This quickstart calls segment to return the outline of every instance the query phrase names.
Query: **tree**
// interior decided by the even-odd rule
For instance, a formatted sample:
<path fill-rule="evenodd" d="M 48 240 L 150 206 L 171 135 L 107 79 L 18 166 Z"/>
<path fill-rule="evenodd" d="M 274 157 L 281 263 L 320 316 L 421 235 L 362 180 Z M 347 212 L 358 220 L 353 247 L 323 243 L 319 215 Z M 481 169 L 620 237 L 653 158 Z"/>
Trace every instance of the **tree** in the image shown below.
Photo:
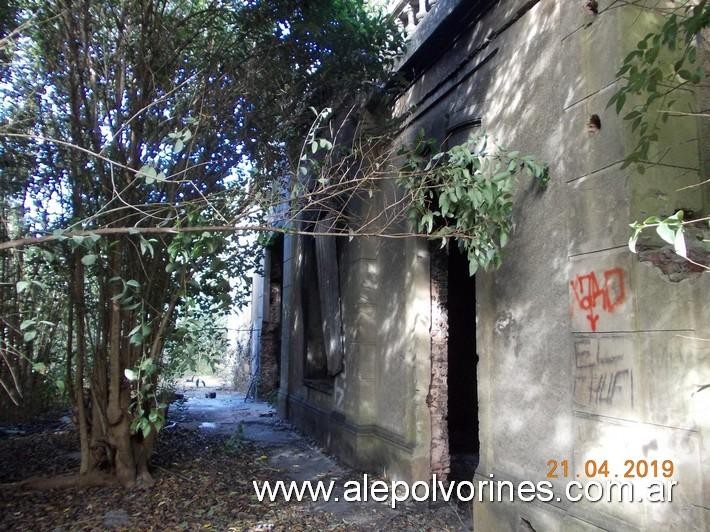
<path fill-rule="evenodd" d="M 293 165 L 312 120 L 311 109 L 361 99 L 383 76 L 399 45 L 395 24 L 354 0 L 300 2 L 268 0 L 238 3 L 205 0 L 51 1 L 18 1 L 14 24 L 21 29 L 1 41 L 12 61 L 5 70 L 0 119 L 2 242 L 18 239 L 29 246 L 7 246 L 3 252 L 2 282 L 12 308 L 3 308 L 1 349 L 8 373 L 20 358 L 30 369 L 65 364 L 66 385 L 76 409 L 81 447 L 80 483 L 119 482 L 126 486 L 151 482 L 148 464 L 155 436 L 163 423 L 166 408 L 158 390 L 160 374 L 172 358 L 164 356 L 165 343 L 185 330 L 173 326 L 186 300 L 216 312 L 229 306 L 229 279 L 243 277 L 255 266 L 254 240 L 231 234 L 238 223 L 258 225 L 264 218 L 264 208 L 280 190 L 280 181 Z M 41 310 L 35 303 L 19 309 L 22 293 L 36 302 L 48 299 L 50 287 L 37 278 L 41 269 L 54 269 L 50 284 L 69 297 Z M 63 334 L 40 356 L 33 347 L 51 331 Z M 31 272 L 25 266 L 31 259 L 41 265 Z"/>

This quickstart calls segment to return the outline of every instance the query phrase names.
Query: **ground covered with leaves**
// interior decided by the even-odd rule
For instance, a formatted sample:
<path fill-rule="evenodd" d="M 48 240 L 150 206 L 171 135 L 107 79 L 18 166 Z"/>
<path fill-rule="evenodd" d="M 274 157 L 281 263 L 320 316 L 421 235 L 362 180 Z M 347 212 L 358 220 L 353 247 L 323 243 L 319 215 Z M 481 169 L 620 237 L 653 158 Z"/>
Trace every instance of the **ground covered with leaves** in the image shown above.
<path fill-rule="evenodd" d="M 0 501 L 0 530 L 7 530 L 156 530 L 371 530 L 374 523 L 366 526 L 347 524 L 328 512 L 314 511 L 308 502 L 258 502 L 251 481 L 285 480 L 285 472 L 269 467 L 267 458 L 270 448 L 229 436 L 182 427 L 178 424 L 165 429 L 161 435 L 153 460 L 155 486 L 131 490 L 115 487 L 37 491 L 24 491 L 6 484 L 37 475 L 51 475 L 77 471 L 79 463 L 78 438 L 70 425 L 27 434 L 0 437 L 0 456 L 3 466 L 0 472 L 0 482 L 5 483 Z M 407 507 L 377 524 L 377 529 L 404 530 L 447 530 L 460 528 L 447 508 L 432 509 L 420 507 Z"/>
<path fill-rule="evenodd" d="M 263 528 L 297 529 L 328 528 L 328 516 L 304 515 L 298 504 L 258 502 L 255 496 L 251 481 L 275 479 L 274 471 L 265 466 L 262 451 L 255 446 L 244 444 L 234 445 L 229 438 L 176 426 L 163 432 L 153 461 L 156 484 L 152 487 L 127 490 L 120 488 L 91 488 L 24 492 L 5 489 L 0 504 L 0 529 L 89 530 L 104 528 L 194 530 L 198 529 L 243 530 Z M 75 471 L 78 467 L 78 440 L 73 432 L 64 432 L 6 438 L 0 441 L 0 453 L 4 466 L 0 476 L 3 482 L 15 481 L 37 474 L 53 474 Z"/>

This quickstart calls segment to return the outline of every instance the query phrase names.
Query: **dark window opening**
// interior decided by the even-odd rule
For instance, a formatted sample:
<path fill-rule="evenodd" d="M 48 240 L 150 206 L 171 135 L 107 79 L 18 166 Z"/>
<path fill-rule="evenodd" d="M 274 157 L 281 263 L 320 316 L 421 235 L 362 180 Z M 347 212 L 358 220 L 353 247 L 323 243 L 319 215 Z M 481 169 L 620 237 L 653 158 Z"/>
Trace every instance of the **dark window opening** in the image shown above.
<path fill-rule="evenodd" d="M 320 301 L 315 240 L 313 236 L 304 236 L 302 240 L 303 254 L 302 270 L 303 274 L 303 281 L 301 285 L 302 304 L 304 331 L 304 368 L 303 375 L 305 384 L 317 389 L 329 389 L 333 383 L 333 378 L 329 376 L 323 329 L 323 320 Z"/>

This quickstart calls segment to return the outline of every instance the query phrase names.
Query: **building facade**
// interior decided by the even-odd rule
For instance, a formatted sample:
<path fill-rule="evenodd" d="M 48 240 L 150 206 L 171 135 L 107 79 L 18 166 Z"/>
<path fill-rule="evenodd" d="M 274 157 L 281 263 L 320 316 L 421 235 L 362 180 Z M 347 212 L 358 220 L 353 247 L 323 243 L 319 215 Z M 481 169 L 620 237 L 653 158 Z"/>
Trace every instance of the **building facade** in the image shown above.
<path fill-rule="evenodd" d="M 255 320 L 254 356 L 277 368 L 278 380 L 270 369 L 269 386 L 277 388 L 280 413 L 350 465 L 395 479 L 428 480 L 432 476 L 513 482 L 551 480 L 557 493 L 590 463 L 607 461 L 611 475 L 626 473 L 625 461 L 673 461 L 674 503 L 595 503 L 556 501 L 474 502 L 474 527 L 482 531 L 710 530 L 710 392 L 701 388 L 710 382 L 710 277 L 650 237 L 638 255 L 628 251 L 629 222 L 676 208 L 708 213 L 708 187 L 683 189 L 708 178 L 708 125 L 696 118 L 671 123 L 658 142 L 669 155 L 642 173 L 621 164 L 636 137 L 607 103 L 619 84 L 616 73 L 624 57 L 658 21 L 652 11 L 610 0 L 499 0 L 395 1 L 392 10 L 409 32 L 408 51 L 397 67 L 408 83 L 396 100 L 392 113 L 406 117 L 398 142 L 411 143 L 420 129 L 435 138 L 454 142 L 481 128 L 509 148 L 532 154 L 549 164 L 551 182 L 543 193 L 521 178 L 516 194 L 513 233 L 499 270 L 468 276 L 465 260 L 454 249 L 437 251 L 424 239 L 326 238 L 287 235 L 267 250 L 259 316 Z M 571 478 L 549 478 L 552 462 L 568 461 Z M 640 490 L 653 478 L 632 478 Z M 385 193 L 371 203 L 388 201 Z"/>

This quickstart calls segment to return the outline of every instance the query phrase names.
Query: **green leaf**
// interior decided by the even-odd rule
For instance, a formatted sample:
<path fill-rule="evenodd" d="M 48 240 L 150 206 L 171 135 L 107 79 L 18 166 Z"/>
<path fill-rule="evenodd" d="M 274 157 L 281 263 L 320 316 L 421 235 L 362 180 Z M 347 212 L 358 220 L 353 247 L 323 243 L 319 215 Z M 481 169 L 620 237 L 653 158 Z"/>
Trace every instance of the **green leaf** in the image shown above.
<path fill-rule="evenodd" d="M 676 238 L 675 231 L 664 222 L 661 222 L 656 228 L 658 235 L 665 241 L 671 244 L 673 244 Z"/>
<path fill-rule="evenodd" d="M 611 106 L 615 103 L 619 96 L 620 92 L 617 92 L 611 97 L 607 103 L 606 108 L 612 107 Z M 624 73 L 620 71 L 617 74 L 617 76 L 620 76 Z"/>
<path fill-rule="evenodd" d="M 684 219 L 684 211 L 679 209 L 676 213 L 668 218 L 667 221 L 680 222 Z"/>
<path fill-rule="evenodd" d="M 157 172 L 155 168 L 149 165 L 143 165 L 137 173 L 137 177 L 144 179 L 147 184 L 152 184 L 155 180 L 157 176 Z"/>
<path fill-rule="evenodd" d="M 637 244 L 638 238 L 640 234 L 643 229 L 643 225 L 636 225 L 633 233 L 629 240 L 628 247 L 632 253 L 637 253 Z"/>
<path fill-rule="evenodd" d="M 626 94 L 624 93 L 620 93 L 618 98 L 616 100 L 616 110 L 617 114 L 619 114 L 623 108 L 625 104 L 626 98 Z"/>
<path fill-rule="evenodd" d="M 683 228 L 681 225 L 676 232 L 673 244 L 675 252 L 682 257 L 687 258 L 687 251 L 686 244 L 684 236 Z"/>
<path fill-rule="evenodd" d="M 637 245 L 638 236 L 639 235 L 635 234 L 633 236 L 629 238 L 628 245 L 630 251 L 635 254 L 637 251 L 636 245 Z"/>
<path fill-rule="evenodd" d="M 81 262 L 86 266 L 90 266 L 96 263 L 98 256 L 94 254 L 90 254 L 83 257 L 82 256 Z"/>
<path fill-rule="evenodd" d="M 37 336 L 38 334 L 36 330 L 30 330 L 26 332 L 25 332 L 23 337 L 25 342 L 30 342 L 34 340 Z"/>
<path fill-rule="evenodd" d="M 473 261 L 469 256 L 469 274 L 471 277 L 474 276 L 478 269 L 478 262 L 474 259 Z"/>
<path fill-rule="evenodd" d="M 508 233 L 504 231 L 502 231 L 500 235 L 500 248 L 505 247 L 508 242 Z"/>
<path fill-rule="evenodd" d="M 141 253 L 145 255 L 147 251 L 153 259 L 154 253 L 153 246 L 151 242 L 151 241 L 144 239 L 146 238 L 141 237 L 140 241 L 140 245 Z"/>
<path fill-rule="evenodd" d="M 150 434 L 152 430 L 152 426 L 150 423 L 146 422 L 142 425 L 142 433 L 144 438 L 147 438 Z"/>
<path fill-rule="evenodd" d="M 32 365 L 34 371 L 43 375 L 47 373 L 48 369 L 46 365 L 42 362 L 37 362 Z"/>
<path fill-rule="evenodd" d="M 174 147 L 173 148 L 173 153 L 178 154 L 182 151 L 184 147 L 184 143 L 182 139 L 178 139 L 175 143 Z"/>
<path fill-rule="evenodd" d="M 137 380 L 138 378 L 137 374 L 131 369 L 127 368 L 125 369 L 124 370 L 124 375 L 128 380 L 132 382 Z"/>
<path fill-rule="evenodd" d="M 18 281 L 16 284 L 16 289 L 18 294 L 22 293 L 23 292 L 30 287 L 31 283 L 28 281 Z"/>
<path fill-rule="evenodd" d="M 641 115 L 641 112 L 637 110 L 635 110 L 626 114 L 623 118 L 625 120 L 631 120 Z"/>
<path fill-rule="evenodd" d="M 20 326 L 20 330 L 23 331 L 27 329 L 36 325 L 36 320 L 34 319 L 27 319 L 22 322 Z"/>

